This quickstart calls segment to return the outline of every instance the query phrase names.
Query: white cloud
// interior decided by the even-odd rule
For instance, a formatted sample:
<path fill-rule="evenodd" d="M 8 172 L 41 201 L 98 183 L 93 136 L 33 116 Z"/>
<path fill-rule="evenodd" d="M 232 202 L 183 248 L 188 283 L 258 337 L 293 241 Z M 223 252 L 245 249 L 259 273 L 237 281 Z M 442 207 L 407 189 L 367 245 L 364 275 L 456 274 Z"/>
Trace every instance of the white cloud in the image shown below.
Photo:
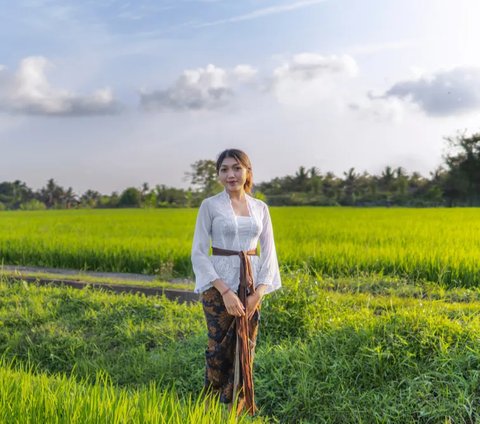
<path fill-rule="evenodd" d="M 357 113 L 360 118 L 381 122 L 389 122 L 400 123 L 404 118 L 407 111 L 415 107 L 399 99 L 395 98 L 391 98 L 377 97 L 370 94 L 367 98 L 353 102 L 348 105 L 351 110 Z"/>
<path fill-rule="evenodd" d="M 113 96 L 112 91 L 108 88 L 101 89 L 88 96 L 79 95 L 66 90 L 59 89 L 52 86 L 46 77 L 46 71 L 53 66 L 44 56 L 32 56 L 23 59 L 17 71 L 13 74 L 8 73 L 5 68 L 0 69 L 0 110 L 12 113 L 39 115 L 76 116 L 118 113 L 119 105 Z"/>
<path fill-rule="evenodd" d="M 399 82 L 393 85 L 384 95 L 385 98 L 397 98 L 412 102 L 417 105 L 429 116 L 441 116 L 456 115 L 480 109 L 480 67 L 458 67 L 448 70 L 443 70 L 428 74 L 421 74 L 418 78 Z"/>
<path fill-rule="evenodd" d="M 253 79 L 257 74 L 257 70 L 251 66 L 244 64 L 240 64 L 242 65 L 237 65 L 233 70 L 232 72 L 233 76 L 237 78 L 240 82 L 247 82 Z"/>
<path fill-rule="evenodd" d="M 212 109 L 220 107 L 224 105 L 229 101 L 233 94 L 228 78 L 227 72 L 223 69 L 210 64 L 204 68 L 200 68 L 192 70 L 185 70 L 182 75 L 178 78 L 174 85 L 165 90 L 145 91 L 141 92 L 141 103 L 144 108 L 148 110 L 191 110 Z"/>
<path fill-rule="evenodd" d="M 323 104 L 327 102 L 333 107 L 342 109 L 345 105 L 346 99 L 349 95 L 347 88 L 349 81 L 358 73 L 358 68 L 354 59 L 347 55 L 339 56 L 324 56 L 319 54 L 306 52 L 292 56 L 291 60 L 274 69 L 273 74 L 272 89 L 278 101 L 283 104 L 299 107 L 312 107 L 321 103 Z"/>

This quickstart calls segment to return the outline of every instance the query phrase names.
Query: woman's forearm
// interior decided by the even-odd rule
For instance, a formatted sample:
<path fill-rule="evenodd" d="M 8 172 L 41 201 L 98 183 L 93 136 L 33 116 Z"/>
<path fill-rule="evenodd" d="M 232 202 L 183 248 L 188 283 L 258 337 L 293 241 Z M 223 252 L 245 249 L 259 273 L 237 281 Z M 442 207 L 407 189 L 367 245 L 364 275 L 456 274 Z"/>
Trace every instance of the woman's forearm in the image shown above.
<path fill-rule="evenodd" d="M 221 279 L 220 278 L 213 281 L 212 280 L 212 285 L 221 293 L 223 293 L 228 290 L 229 286 Z"/>
<path fill-rule="evenodd" d="M 212 285 L 221 293 L 225 293 L 229 288 L 229 286 L 220 278 L 213 281 L 212 280 Z M 260 296 L 258 297 L 263 298 L 266 288 L 267 290 L 267 285 L 265 284 L 260 284 L 255 288 L 255 292 Z"/>
<path fill-rule="evenodd" d="M 268 286 L 264 284 L 260 284 L 256 287 L 255 291 L 259 294 L 260 298 L 263 298 L 265 291 L 267 287 Z"/>

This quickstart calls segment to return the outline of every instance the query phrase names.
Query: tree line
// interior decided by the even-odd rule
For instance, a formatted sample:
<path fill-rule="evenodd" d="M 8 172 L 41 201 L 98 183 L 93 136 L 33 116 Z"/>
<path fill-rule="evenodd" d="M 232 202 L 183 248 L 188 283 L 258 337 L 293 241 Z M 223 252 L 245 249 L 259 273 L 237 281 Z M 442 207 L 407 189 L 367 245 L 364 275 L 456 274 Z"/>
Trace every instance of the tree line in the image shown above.
<path fill-rule="evenodd" d="M 449 148 L 449 153 L 445 155 L 443 164 L 426 177 L 417 172 L 408 173 L 404 168 L 387 166 L 376 176 L 367 172 L 359 173 L 353 167 L 339 176 L 331 172 L 322 173 L 317 167 L 308 167 L 300 166 L 294 175 L 274 178 L 254 185 L 254 196 L 266 201 L 271 205 L 358 206 L 480 206 L 480 132 L 471 135 L 461 134 L 446 138 Z M 66 189 L 56 183 L 54 179 L 50 179 L 43 188 L 35 191 L 19 180 L 0 183 L 0 209 L 21 210 L 88 208 L 138 208 L 197 207 L 204 198 L 220 191 L 222 187 L 217 180 L 214 160 L 200 160 L 191 165 L 191 170 L 184 175 L 191 185 L 188 189 L 181 189 L 159 184 L 152 188 L 146 182 L 140 187 L 128 187 L 120 193 L 116 192 L 106 195 L 90 189 L 78 196 L 71 187 Z"/>

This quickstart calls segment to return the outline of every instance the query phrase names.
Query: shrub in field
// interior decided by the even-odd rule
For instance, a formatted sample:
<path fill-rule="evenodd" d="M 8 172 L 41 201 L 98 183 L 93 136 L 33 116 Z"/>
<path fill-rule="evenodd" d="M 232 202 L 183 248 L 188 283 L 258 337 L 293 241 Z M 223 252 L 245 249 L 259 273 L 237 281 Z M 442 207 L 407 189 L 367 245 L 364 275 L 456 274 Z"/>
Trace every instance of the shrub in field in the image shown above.
<path fill-rule="evenodd" d="M 31 211 L 36 210 L 46 210 L 46 205 L 38 200 L 34 199 L 28 201 L 27 202 L 21 203 L 19 209 L 22 210 L 27 211 L 27 210 Z"/>

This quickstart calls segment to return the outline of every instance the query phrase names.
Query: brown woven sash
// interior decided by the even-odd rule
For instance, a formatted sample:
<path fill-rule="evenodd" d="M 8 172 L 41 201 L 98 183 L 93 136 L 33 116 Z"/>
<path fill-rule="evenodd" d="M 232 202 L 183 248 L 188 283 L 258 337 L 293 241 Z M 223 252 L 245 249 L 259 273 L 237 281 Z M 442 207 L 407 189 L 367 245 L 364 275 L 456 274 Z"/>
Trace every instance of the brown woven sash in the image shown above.
<path fill-rule="evenodd" d="M 236 317 L 237 343 L 237 359 L 240 365 L 239 371 L 238 387 L 234 387 L 234 394 L 243 392 L 245 403 L 245 408 L 250 415 L 254 415 L 257 409 L 254 400 L 253 373 L 253 359 L 249 341 L 250 339 L 247 312 L 247 296 L 253 294 L 255 291 L 252 268 L 249 256 L 257 255 L 256 249 L 245 251 L 239 251 L 229 250 L 213 247 L 212 250 L 212 255 L 227 256 L 238 255 L 240 258 L 240 282 L 238 296 L 244 307 L 245 315 L 241 317 Z"/>

